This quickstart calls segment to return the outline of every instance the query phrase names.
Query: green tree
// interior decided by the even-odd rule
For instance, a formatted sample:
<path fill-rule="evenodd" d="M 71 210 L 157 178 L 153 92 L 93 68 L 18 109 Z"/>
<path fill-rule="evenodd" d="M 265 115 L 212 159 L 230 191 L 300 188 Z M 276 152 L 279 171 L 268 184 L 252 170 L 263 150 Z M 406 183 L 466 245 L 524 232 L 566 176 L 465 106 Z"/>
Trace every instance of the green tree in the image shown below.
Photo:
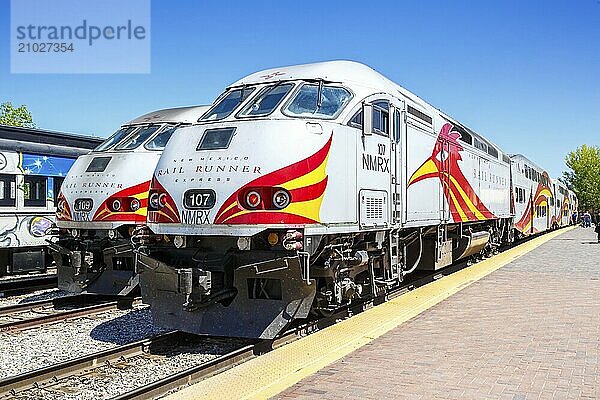
<path fill-rule="evenodd" d="M 20 107 L 15 107 L 9 102 L 5 102 L 0 105 L 0 124 L 21 127 L 34 128 L 35 126 L 31 114 L 25 105 L 21 105 Z"/>
<path fill-rule="evenodd" d="M 581 210 L 600 210 L 600 147 L 596 146 L 589 146 L 584 144 L 568 154 L 566 158 L 566 164 L 571 170 L 563 173 L 563 180 L 571 190 L 575 192 L 578 198 Z"/>

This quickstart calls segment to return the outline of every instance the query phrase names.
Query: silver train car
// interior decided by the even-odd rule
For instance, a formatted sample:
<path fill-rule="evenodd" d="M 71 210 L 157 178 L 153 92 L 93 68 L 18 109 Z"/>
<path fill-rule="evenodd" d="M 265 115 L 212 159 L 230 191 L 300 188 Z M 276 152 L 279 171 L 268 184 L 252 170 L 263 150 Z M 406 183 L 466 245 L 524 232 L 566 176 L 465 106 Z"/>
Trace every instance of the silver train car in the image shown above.
<path fill-rule="evenodd" d="M 552 229 L 566 226 L 572 223 L 572 214 L 578 210 L 577 196 L 558 180 L 553 180 L 546 171 L 521 154 L 511 156 L 512 166 L 512 184 L 515 219 L 515 227 L 518 238 L 532 235 Z"/>
<path fill-rule="evenodd" d="M 146 227 L 137 229 L 132 238 L 136 245 L 136 263 L 143 299 L 151 305 L 154 322 L 167 328 L 201 334 L 272 339 L 290 324 L 313 315 L 327 315 L 355 301 L 382 295 L 416 272 L 438 270 L 458 260 L 491 253 L 528 231 L 515 225 L 526 209 L 517 205 L 512 172 L 519 161 L 482 136 L 365 65 L 344 60 L 270 69 L 249 75 L 229 86 L 194 126 L 177 129 L 158 160 L 149 187 Z M 546 202 L 534 200 L 538 220 L 551 202 L 549 194 L 542 192 Z M 559 223 L 543 225 L 534 220 L 537 232 L 554 227 Z M 519 184 L 533 190 L 532 181 Z M 104 182 L 104 177 L 96 176 L 95 182 Z"/>
<path fill-rule="evenodd" d="M 57 225 L 60 230 L 59 236 L 52 244 L 58 271 L 58 287 L 66 291 L 113 295 L 132 295 L 138 290 L 138 282 L 134 267 L 131 239 L 131 235 L 137 224 L 145 223 L 146 217 L 150 179 L 164 147 L 175 130 L 195 123 L 208 107 L 194 106 L 160 110 L 143 115 L 123 125 L 119 130 L 88 154 L 79 157 L 65 178 L 58 200 L 57 209 Z"/>
<path fill-rule="evenodd" d="M 0 125 L 0 276 L 44 271 L 51 266 L 52 261 L 46 241 L 46 234 L 54 227 L 57 196 L 64 178 L 78 156 L 87 152 L 102 142 L 98 138 L 41 130 Z"/>

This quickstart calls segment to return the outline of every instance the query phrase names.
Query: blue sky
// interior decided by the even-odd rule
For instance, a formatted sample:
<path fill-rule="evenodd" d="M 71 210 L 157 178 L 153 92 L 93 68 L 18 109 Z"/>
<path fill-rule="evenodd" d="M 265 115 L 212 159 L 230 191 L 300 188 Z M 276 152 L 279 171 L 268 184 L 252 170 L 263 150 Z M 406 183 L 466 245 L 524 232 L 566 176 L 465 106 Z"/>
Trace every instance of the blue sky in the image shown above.
<path fill-rule="evenodd" d="M 0 100 L 28 105 L 38 126 L 49 129 L 107 136 L 123 122 L 151 110 L 173 106 L 211 103 L 224 87 L 241 77 L 257 70 L 279 66 L 334 59 L 348 59 L 364 62 L 493 141 L 507 152 L 523 152 L 556 177 L 565 169 L 563 158 L 569 150 L 583 143 L 599 145 L 600 119 L 600 4 L 600 0 L 474 1 L 300 1 L 209 2 L 189 0 L 174 1 L 152 0 L 152 62 L 150 74 L 73 75 L 29 74 L 10 74 L 8 0 L 1 0 L 0 8 Z"/>

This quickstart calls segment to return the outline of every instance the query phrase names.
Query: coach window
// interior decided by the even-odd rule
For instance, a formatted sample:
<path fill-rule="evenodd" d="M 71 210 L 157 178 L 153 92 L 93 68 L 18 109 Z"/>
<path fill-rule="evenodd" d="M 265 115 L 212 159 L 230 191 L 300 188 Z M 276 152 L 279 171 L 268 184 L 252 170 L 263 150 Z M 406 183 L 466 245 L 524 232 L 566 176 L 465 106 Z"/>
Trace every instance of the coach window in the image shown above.
<path fill-rule="evenodd" d="M 389 105 L 387 101 L 374 101 L 373 104 L 373 131 L 381 135 L 388 136 L 389 132 Z"/>
<path fill-rule="evenodd" d="M 518 203 L 522 203 L 523 202 L 524 194 L 521 188 L 517 188 L 517 201 Z"/>
<path fill-rule="evenodd" d="M 58 203 L 58 198 L 61 188 L 62 184 L 65 179 L 64 177 L 53 177 L 53 182 L 54 206 L 56 207 Z"/>
<path fill-rule="evenodd" d="M 27 207 L 44 207 L 46 204 L 46 177 L 41 176 L 37 176 L 25 175 L 24 180 L 24 205 Z"/>
<path fill-rule="evenodd" d="M 13 207 L 16 205 L 16 183 L 14 175 L 10 175 L 2 174 L 0 177 L 0 206 Z"/>

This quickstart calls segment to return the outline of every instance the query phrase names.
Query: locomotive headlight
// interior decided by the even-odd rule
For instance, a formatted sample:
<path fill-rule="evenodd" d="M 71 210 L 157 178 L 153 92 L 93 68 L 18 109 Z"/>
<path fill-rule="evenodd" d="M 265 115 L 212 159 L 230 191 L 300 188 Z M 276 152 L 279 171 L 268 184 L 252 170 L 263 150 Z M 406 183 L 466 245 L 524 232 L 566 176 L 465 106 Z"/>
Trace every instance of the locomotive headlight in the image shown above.
<path fill-rule="evenodd" d="M 165 193 L 161 193 L 158 197 L 158 208 L 162 208 L 166 206 L 167 202 L 166 204 L 167 198 L 167 194 Z"/>
<path fill-rule="evenodd" d="M 72 236 L 72 237 L 76 238 L 79 237 L 79 231 L 76 229 L 72 229 L 70 232 Z"/>
<path fill-rule="evenodd" d="M 119 211 L 121 208 L 121 201 L 117 199 L 116 199 L 111 202 L 112 211 Z"/>
<path fill-rule="evenodd" d="M 291 199 L 290 198 L 290 193 L 285 190 L 282 189 L 275 192 L 272 199 L 273 203 L 274 206 L 278 209 L 282 209 L 286 207 L 290 204 Z"/>
<path fill-rule="evenodd" d="M 115 230 L 111 229 L 109 230 L 108 230 L 107 234 L 109 238 L 109 239 L 114 240 L 116 238 L 117 234 Z"/>
<path fill-rule="evenodd" d="M 249 237 L 239 237 L 237 241 L 237 245 L 240 251 L 241 250 L 250 250 L 251 242 L 251 238 Z"/>
<path fill-rule="evenodd" d="M 135 212 L 136 211 L 140 208 L 140 202 L 138 199 L 134 198 L 133 198 L 130 203 L 130 209 Z"/>
<path fill-rule="evenodd" d="M 186 238 L 183 236 L 178 235 L 173 238 L 173 243 L 176 248 L 181 248 L 185 247 L 186 242 Z"/>
<path fill-rule="evenodd" d="M 277 233 L 273 232 L 270 232 L 267 238 L 268 243 L 272 246 L 275 246 L 279 241 L 279 237 Z"/>
<path fill-rule="evenodd" d="M 261 201 L 261 197 L 259 193 L 256 191 L 251 191 L 246 194 L 245 201 L 246 199 L 246 204 L 251 208 L 256 208 L 260 205 Z"/>
<path fill-rule="evenodd" d="M 159 207 L 159 193 L 157 192 L 152 192 L 150 195 L 149 200 L 149 204 L 151 208 L 157 210 Z"/>

